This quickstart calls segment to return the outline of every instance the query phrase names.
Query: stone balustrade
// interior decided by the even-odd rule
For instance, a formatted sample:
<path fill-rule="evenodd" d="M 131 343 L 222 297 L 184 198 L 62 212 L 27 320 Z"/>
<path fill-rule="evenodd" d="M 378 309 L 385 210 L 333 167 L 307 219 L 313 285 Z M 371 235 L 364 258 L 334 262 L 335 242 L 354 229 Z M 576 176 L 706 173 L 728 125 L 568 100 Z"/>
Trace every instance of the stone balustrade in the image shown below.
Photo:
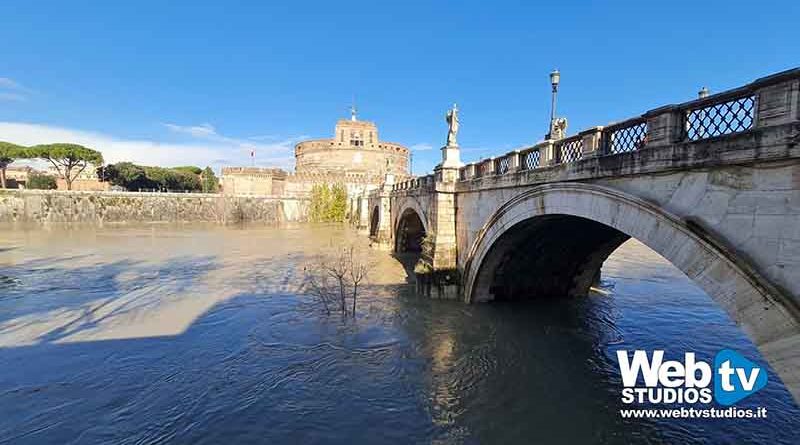
<path fill-rule="evenodd" d="M 435 177 L 432 173 L 421 177 L 417 177 L 398 182 L 392 185 L 392 191 L 400 191 L 409 190 L 424 189 L 428 190 L 433 188 L 435 184 Z"/>
<path fill-rule="evenodd" d="M 459 169 L 458 181 L 467 181 L 492 176 L 509 174 L 580 161 L 594 157 L 613 156 L 649 148 L 679 143 L 691 143 L 793 122 L 800 118 L 800 68 L 762 78 L 742 87 L 688 102 L 656 108 L 642 115 L 605 126 L 594 127 L 560 140 L 547 140 L 523 149 L 513 151 L 497 157 L 469 163 Z"/>

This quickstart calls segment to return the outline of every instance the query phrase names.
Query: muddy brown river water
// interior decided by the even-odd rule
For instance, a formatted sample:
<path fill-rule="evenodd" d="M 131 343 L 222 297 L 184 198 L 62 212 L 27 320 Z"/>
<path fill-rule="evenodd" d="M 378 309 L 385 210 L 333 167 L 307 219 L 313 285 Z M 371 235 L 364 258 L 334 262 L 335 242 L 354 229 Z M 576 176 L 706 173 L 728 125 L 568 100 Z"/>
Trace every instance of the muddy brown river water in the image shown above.
<path fill-rule="evenodd" d="M 304 288 L 303 268 L 318 250 L 340 244 L 361 243 L 365 240 L 345 228 L 326 226 L 243 227 L 151 226 L 86 229 L 0 227 L 0 444 L 321 443 L 796 443 L 800 411 L 775 374 L 770 373 L 767 387 L 747 399 L 745 405 L 768 407 L 767 419 L 621 419 L 620 380 L 616 349 L 664 349 L 678 355 L 690 350 L 709 361 L 719 349 L 733 349 L 767 367 L 755 348 L 714 302 L 663 259 L 634 240 L 625 244 L 603 265 L 603 292 L 586 297 L 475 305 L 416 297 L 404 263 L 385 252 L 369 251 L 375 267 L 353 319 L 323 313 Z"/>

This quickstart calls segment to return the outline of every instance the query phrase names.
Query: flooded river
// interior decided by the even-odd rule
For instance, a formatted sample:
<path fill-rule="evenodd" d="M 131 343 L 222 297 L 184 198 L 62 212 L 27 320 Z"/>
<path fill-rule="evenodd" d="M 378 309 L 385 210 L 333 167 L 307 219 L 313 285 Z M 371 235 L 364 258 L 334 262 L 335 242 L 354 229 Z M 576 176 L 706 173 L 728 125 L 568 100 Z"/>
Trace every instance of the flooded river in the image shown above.
<path fill-rule="evenodd" d="M 666 349 L 675 355 L 694 350 L 705 361 L 725 347 L 764 363 L 753 346 L 711 299 L 661 258 L 633 240 L 619 249 L 604 265 L 603 292 L 584 298 L 473 305 L 415 297 L 405 266 L 386 252 L 370 252 L 375 267 L 353 319 L 325 314 L 305 292 L 303 268 L 317 251 L 330 246 L 365 241 L 346 229 L 321 226 L 223 228 L 216 226 L 145 226 L 89 230 L 0 228 L 0 444 L 317 443 L 677 443 L 697 441 L 711 443 L 791 443 L 800 429 L 799 410 L 776 376 L 770 373 L 768 386 L 741 405 L 767 407 L 768 419 L 622 420 L 616 349 Z"/>

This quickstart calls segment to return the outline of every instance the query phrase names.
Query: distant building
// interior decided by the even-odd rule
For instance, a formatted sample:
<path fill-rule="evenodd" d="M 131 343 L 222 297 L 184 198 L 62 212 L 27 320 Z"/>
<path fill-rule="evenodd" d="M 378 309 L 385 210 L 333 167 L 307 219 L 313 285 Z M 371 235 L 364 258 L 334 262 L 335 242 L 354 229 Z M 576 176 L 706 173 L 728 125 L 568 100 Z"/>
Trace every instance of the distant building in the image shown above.
<path fill-rule="evenodd" d="M 329 184 L 340 183 L 345 185 L 352 196 L 376 188 L 384 181 L 386 173 L 393 173 L 398 180 L 409 176 L 409 149 L 399 144 L 379 140 L 377 126 L 372 122 L 358 121 L 354 111 L 351 120 L 339 120 L 335 126 L 333 138 L 309 140 L 298 143 L 295 147 L 295 173 L 291 174 L 279 169 L 247 167 L 226 167 L 222 169 L 221 185 L 224 193 L 231 194 L 285 196 L 307 194 L 315 184 Z"/>
<path fill-rule="evenodd" d="M 229 194 L 246 195 L 283 195 L 285 188 L 285 182 L 287 174 L 284 170 L 273 168 L 241 167 L 224 167 L 222 170 L 221 185 L 225 193 Z"/>
<path fill-rule="evenodd" d="M 35 170 L 28 166 L 12 166 L 6 168 L 6 187 L 11 189 L 18 188 L 25 188 L 30 174 L 35 172 Z"/>
<path fill-rule="evenodd" d="M 89 164 L 72 180 L 72 191 L 105 191 L 110 189 L 111 183 L 100 180 L 97 173 L 97 168 L 94 164 Z M 56 178 L 57 190 L 67 190 L 66 180 L 64 178 L 54 166 L 48 167 L 48 173 Z"/>
<path fill-rule="evenodd" d="M 83 171 L 75 177 L 75 180 L 94 181 L 98 181 L 97 167 L 89 163 Z M 48 169 L 48 174 L 63 179 L 63 177 L 55 167 L 51 166 Z"/>

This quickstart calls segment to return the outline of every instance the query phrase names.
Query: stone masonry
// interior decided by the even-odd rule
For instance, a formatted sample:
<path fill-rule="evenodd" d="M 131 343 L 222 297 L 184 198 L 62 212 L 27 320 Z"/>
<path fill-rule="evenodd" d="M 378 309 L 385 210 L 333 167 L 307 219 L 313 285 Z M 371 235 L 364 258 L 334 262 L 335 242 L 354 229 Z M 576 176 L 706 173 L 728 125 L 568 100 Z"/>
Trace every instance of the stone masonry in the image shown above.
<path fill-rule="evenodd" d="M 423 220 L 426 243 L 417 270 L 421 290 L 436 298 L 460 298 L 468 302 L 523 298 L 532 295 L 584 295 L 599 276 L 604 258 L 631 236 L 666 258 L 718 302 L 753 341 L 796 398 L 800 397 L 800 272 L 800 68 L 756 80 L 740 88 L 685 103 L 662 107 L 619 123 L 589 129 L 559 140 L 549 140 L 486 160 L 451 169 L 438 168 L 432 175 L 389 183 L 369 195 L 369 221 L 361 224 L 377 228 L 371 235 L 377 244 L 398 249 L 395 241 L 402 219 L 414 214 Z"/>

